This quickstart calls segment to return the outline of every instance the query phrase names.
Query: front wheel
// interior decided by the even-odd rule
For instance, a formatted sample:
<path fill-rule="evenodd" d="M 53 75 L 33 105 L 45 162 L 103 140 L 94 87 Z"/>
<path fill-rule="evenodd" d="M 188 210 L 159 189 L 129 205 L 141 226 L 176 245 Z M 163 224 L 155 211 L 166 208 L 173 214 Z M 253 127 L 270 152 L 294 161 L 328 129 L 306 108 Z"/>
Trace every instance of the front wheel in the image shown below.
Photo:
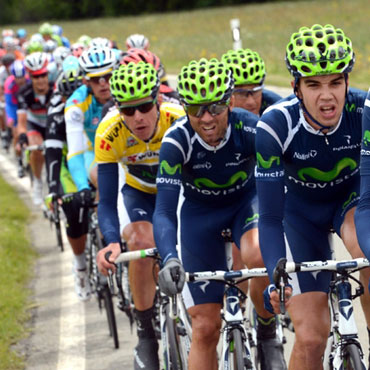
<path fill-rule="evenodd" d="M 366 368 L 363 363 L 361 353 L 359 347 L 355 344 L 349 344 L 345 347 L 344 351 L 343 366 L 343 370 L 366 370 Z"/>
<path fill-rule="evenodd" d="M 102 289 L 102 295 L 106 312 L 109 329 L 110 335 L 113 339 L 114 343 L 114 346 L 117 350 L 119 347 L 119 341 L 115 315 L 111 292 L 108 284 L 105 284 Z"/>

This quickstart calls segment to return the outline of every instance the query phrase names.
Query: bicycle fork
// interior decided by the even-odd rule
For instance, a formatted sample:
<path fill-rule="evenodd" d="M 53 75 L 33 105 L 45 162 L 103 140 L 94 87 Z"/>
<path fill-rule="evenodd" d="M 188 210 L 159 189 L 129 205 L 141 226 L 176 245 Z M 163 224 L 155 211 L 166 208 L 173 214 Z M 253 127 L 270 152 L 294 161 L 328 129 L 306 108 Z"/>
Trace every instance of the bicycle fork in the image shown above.
<path fill-rule="evenodd" d="M 335 286 L 333 296 L 330 297 L 331 304 L 330 306 L 332 321 L 332 326 L 330 335 L 328 340 L 328 344 L 325 354 L 326 361 L 324 361 L 324 368 L 329 369 L 338 370 L 343 369 L 344 350 L 347 344 L 355 344 L 360 349 L 361 359 L 365 370 L 366 366 L 363 360 L 363 355 L 358 337 L 358 331 L 354 316 L 353 299 L 363 293 L 357 291 L 355 296 L 352 296 L 351 291 L 351 284 L 349 283 L 347 278 L 334 282 Z M 330 367 L 329 363 L 332 363 L 332 367 Z"/>
<path fill-rule="evenodd" d="M 250 345 L 244 324 L 245 320 L 242 311 L 238 295 L 238 290 L 235 286 L 230 286 L 225 293 L 225 297 L 224 308 L 221 316 L 225 323 L 225 326 L 222 330 L 222 349 L 221 360 L 219 364 L 219 370 L 230 370 L 232 369 L 230 361 L 232 356 L 230 352 L 231 348 L 233 348 L 232 335 L 233 328 L 239 330 L 241 333 L 243 344 L 243 353 L 245 369 L 256 370 L 255 365 L 253 364 Z"/>

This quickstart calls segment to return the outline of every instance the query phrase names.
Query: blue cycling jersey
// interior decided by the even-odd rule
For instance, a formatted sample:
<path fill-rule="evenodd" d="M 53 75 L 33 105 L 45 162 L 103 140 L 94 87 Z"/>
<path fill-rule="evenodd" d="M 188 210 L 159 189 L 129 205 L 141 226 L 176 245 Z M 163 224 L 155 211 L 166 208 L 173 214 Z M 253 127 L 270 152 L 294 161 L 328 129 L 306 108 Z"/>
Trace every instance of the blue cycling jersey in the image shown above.
<path fill-rule="evenodd" d="M 282 99 L 282 97 L 276 93 L 272 91 L 267 89 L 263 89 L 262 94 L 262 100 L 260 109 L 259 113 L 260 117 L 266 109 L 278 101 Z"/>
<path fill-rule="evenodd" d="M 160 151 L 159 166 L 156 183 L 158 192 L 157 194 L 155 214 L 153 218 L 154 233 L 156 244 L 164 261 L 171 256 L 177 256 L 176 249 L 176 210 L 179 194 L 181 189 L 186 200 L 205 205 L 211 208 L 218 208 L 232 204 L 237 204 L 244 195 L 255 190 L 254 172 L 255 162 L 255 127 L 258 117 L 248 111 L 238 108 L 234 108 L 228 117 L 229 123 L 226 134 L 222 142 L 216 147 L 206 144 L 192 128 L 187 116 L 178 119 L 167 132 L 163 140 Z"/>
<path fill-rule="evenodd" d="M 347 95 L 345 105 L 339 123 L 333 130 L 326 134 L 314 129 L 308 124 L 300 107 L 299 101 L 294 94 L 268 108 L 262 116 L 257 126 L 256 144 L 257 160 L 256 177 L 260 214 L 259 225 L 260 245 L 264 261 L 271 277 L 272 272 L 279 258 L 286 255 L 283 226 L 284 210 L 284 202 L 287 194 L 291 194 L 295 197 L 290 197 L 288 206 L 293 210 L 292 203 L 298 211 L 300 198 L 307 206 L 316 203 L 316 208 L 312 207 L 311 212 L 317 213 L 313 217 L 320 213 L 320 206 L 329 207 L 340 199 L 342 208 L 347 210 L 354 205 L 358 195 L 356 191 L 359 177 L 361 134 L 361 121 L 366 93 L 360 90 L 350 89 Z M 343 217 L 343 213 L 339 216 L 335 208 L 328 215 L 324 225 L 327 231 L 336 218 Z M 307 223 L 311 221 L 311 214 L 306 214 Z M 320 226 L 320 220 L 314 221 Z"/>
<path fill-rule="evenodd" d="M 361 183 L 360 200 L 355 215 L 355 219 L 357 235 L 360 246 L 366 257 L 366 258 L 370 260 L 370 230 L 369 226 L 370 212 L 370 89 L 365 100 L 364 111 L 362 122 L 362 131 L 361 154 L 361 166 L 360 170 L 361 178 Z"/>
<path fill-rule="evenodd" d="M 103 105 L 97 101 L 92 92 L 86 85 L 82 85 L 76 90 L 66 102 L 65 115 L 68 149 L 68 164 L 70 172 L 79 191 L 89 187 L 88 182 L 88 169 L 93 159 L 93 152 L 96 130 L 101 119 Z"/>

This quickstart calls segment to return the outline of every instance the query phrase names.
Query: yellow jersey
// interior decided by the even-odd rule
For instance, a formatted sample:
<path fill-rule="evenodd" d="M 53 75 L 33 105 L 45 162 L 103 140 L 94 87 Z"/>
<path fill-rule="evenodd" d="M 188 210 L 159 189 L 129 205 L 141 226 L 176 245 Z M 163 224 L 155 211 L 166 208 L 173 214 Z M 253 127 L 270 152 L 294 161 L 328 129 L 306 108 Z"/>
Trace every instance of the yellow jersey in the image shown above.
<path fill-rule="evenodd" d="M 116 108 L 108 113 L 98 127 L 95 138 L 95 160 L 98 164 L 111 163 L 120 163 L 124 168 L 126 175 L 126 183 L 132 187 L 147 193 L 155 194 L 157 192 L 156 187 L 156 178 L 159 161 L 159 152 L 162 140 L 166 131 L 174 121 L 180 117 L 185 115 L 183 108 L 179 105 L 171 103 L 162 103 L 160 106 L 159 118 L 154 136 L 148 141 L 144 141 L 135 136 L 124 123 L 124 118 Z"/>

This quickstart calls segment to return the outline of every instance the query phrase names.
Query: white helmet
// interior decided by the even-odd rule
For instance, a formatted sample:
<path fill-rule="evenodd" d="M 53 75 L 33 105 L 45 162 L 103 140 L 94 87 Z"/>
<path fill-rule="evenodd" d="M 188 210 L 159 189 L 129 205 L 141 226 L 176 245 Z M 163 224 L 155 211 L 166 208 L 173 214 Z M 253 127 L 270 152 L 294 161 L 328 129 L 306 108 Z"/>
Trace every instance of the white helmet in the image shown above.
<path fill-rule="evenodd" d="M 111 45 L 109 39 L 102 37 L 97 37 L 90 40 L 89 46 L 90 48 L 94 47 L 98 47 L 102 48 L 103 47 L 110 47 Z"/>
<path fill-rule="evenodd" d="M 28 71 L 31 75 L 38 75 L 43 74 L 48 72 L 47 66 L 48 64 L 48 56 L 46 53 L 42 52 L 34 52 L 34 53 L 27 55 L 24 61 L 25 66 Z"/>
<path fill-rule="evenodd" d="M 144 35 L 140 34 L 131 34 L 126 40 L 126 45 L 128 49 L 134 48 L 143 49 L 148 49 L 149 45 L 149 41 Z"/>
<path fill-rule="evenodd" d="M 87 50 L 85 50 L 79 58 L 79 62 L 80 66 L 85 73 L 86 78 L 102 75 L 111 72 L 114 68 L 116 64 L 116 56 L 112 49 L 106 47 L 102 48 L 97 47 L 95 48 L 90 48 Z"/>
<path fill-rule="evenodd" d="M 65 60 L 67 56 L 71 55 L 71 50 L 68 48 L 64 46 L 60 46 L 56 48 L 53 53 L 53 57 L 58 66 L 58 69 L 62 64 L 64 60 Z"/>

